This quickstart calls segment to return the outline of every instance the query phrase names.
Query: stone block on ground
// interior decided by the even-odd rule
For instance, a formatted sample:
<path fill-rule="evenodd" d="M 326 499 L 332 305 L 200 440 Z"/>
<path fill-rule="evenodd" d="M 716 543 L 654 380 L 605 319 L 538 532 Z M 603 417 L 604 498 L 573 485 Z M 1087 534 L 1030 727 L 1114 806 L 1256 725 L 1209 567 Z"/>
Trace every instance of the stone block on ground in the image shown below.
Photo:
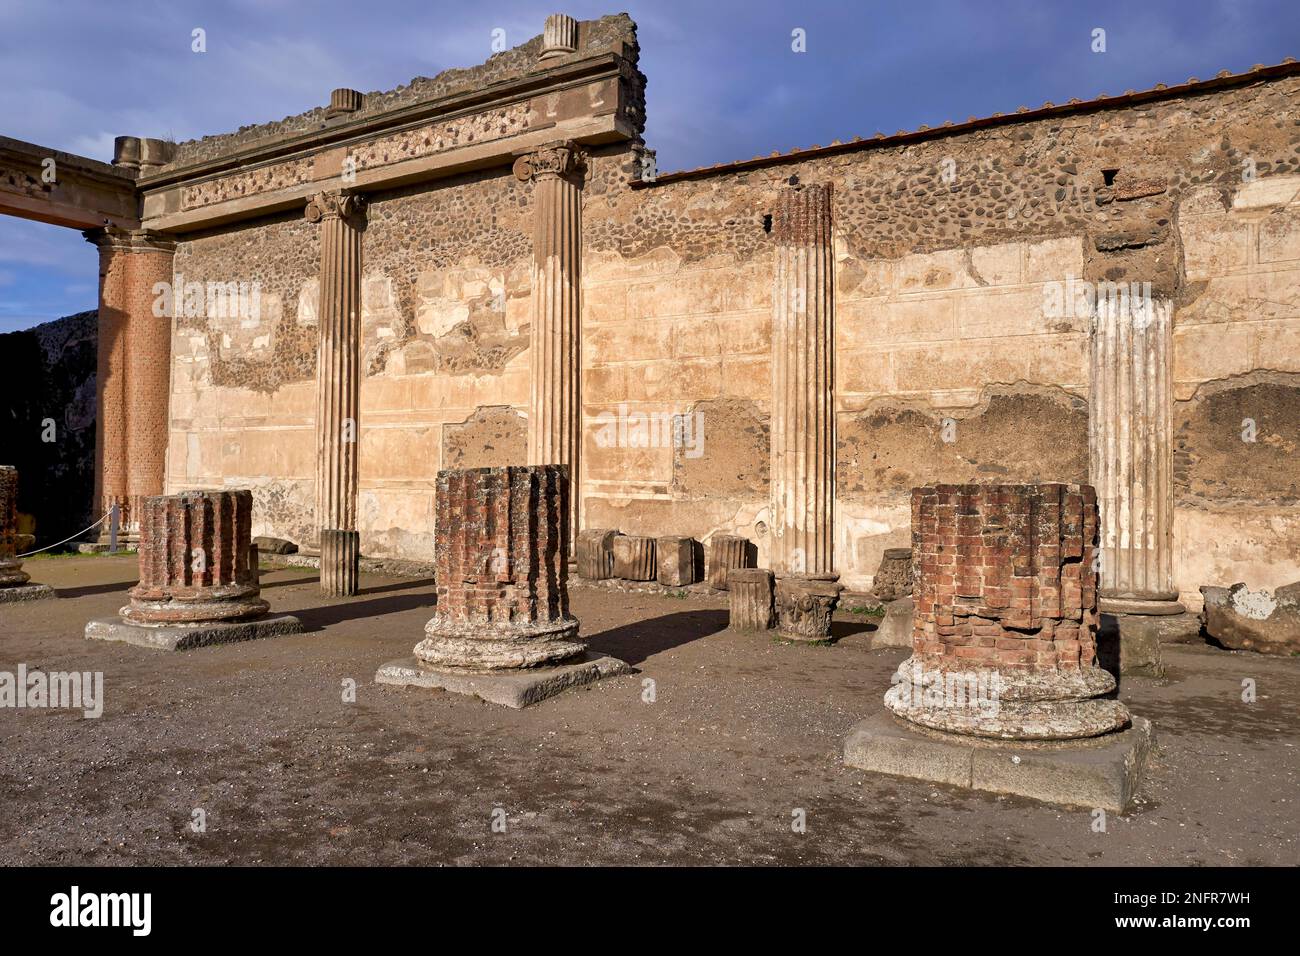
<path fill-rule="evenodd" d="M 1203 620 L 1206 634 L 1226 648 L 1251 651 L 1278 656 L 1292 656 L 1300 654 L 1300 581 L 1276 589 L 1271 593 L 1266 590 L 1250 591 L 1244 583 L 1233 584 L 1230 588 L 1204 587 L 1200 589 L 1204 599 Z"/>
<path fill-rule="evenodd" d="M 58 598 L 57 592 L 49 585 L 34 583 L 29 583 L 20 585 L 4 587 L 0 587 L 0 604 L 9 603 L 15 603 Z"/>
<path fill-rule="evenodd" d="M 912 593 L 913 586 L 912 553 L 911 548 L 889 548 L 884 551 L 880 564 L 873 579 L 871 590 L 881 602 L 889 602 Z"/>
<path fill-rule="evenodd" d="M 783 574 L 777 577 L 775 588 L 775 606 L 777 617 L 777 632 L 780 639 L 804 643 L 811 643 L 829 640 L 833 614 L 844 586 L 838 583 L 836 575 L 817 575 Z"/>
<path fill-rule="evenodd" d="M 297 553 L 299 549 L 298 545 L 286 539 L 266 536 L 258 536 L 253 539 L 253 544 L 261 554 L 272 554 L 285 555 Z"/>
<path fill-rule="evenodd" d="M 696 582 L 696 542 L 692 537 L 672 536 L 656 538 L 655 545 L 658 584 L 669 586 L 686 586 Z"/>
<path fill-rule="evenodd" d="M 375 677 L 376 683 L 442 690 L 477 697 L 488 702 L 518 709 L 537 703 L 573 687 L 583 686 L 608 677 L 631 673 L 632 669 L 625 661 L 588 651 L 579 658 L 556 666 L 525 668 L 478 673 L 461 669 L 437 669 L 413 657 L 393 661 L 380 668 Z"/>
<path fill-rule="evenodd" d="M 710 587 L 719 590 L 726 590 L 728 586 L 728 574 L 731 568 L 751 567 L 749 541 L 746 537 L 719 533 L 712 536 L 708 544 L 707 581 Z"/>
<path fill-rule="evenodd" d="M 885 613 L 877 628 L 872 634 L 871 648 L 913 648 L 913 598 L 908 596 L 891 601 L 885 605 Z"/>
<path fill-rule="evenodd" d="M 1164 672 L 1160 647 L 1161 621 L 1171 620 L 1169 616 L 1159 615 L 1154 616 L 1101 614 L 1097 640 L 1097 649 L 1099 664 L 1117 677 L 1128 676 L 1162 677 Z"/>
<path fill-rule="evenodd" d="M 864 770 L 994 793 L 1018 795 L 1050 803 L 1122 813 L 1129 808 L 1138 789 L 1143 769 L 1155 741 L 1150 721 L 1134 716 L 1130 728 L 1088 740 L 1052 743 L 987 742 L 968 736 L 922 730 L 883 711 L 854 724 L 844 744 L 845 765 Z"/>
<path fill-rule="evenodd" d="M 143 647 L 173 651 L 192 650 L 198 648 L 301 633 L 304 628 L 298 618 L 287 614 L 274 614 L 247 621 L 221 621 L 181 625 L 156 625 L 136 624 L 116 618 L 95 619 L 86 624 L 85 635 L 87 639 L 121 642 Z"/>

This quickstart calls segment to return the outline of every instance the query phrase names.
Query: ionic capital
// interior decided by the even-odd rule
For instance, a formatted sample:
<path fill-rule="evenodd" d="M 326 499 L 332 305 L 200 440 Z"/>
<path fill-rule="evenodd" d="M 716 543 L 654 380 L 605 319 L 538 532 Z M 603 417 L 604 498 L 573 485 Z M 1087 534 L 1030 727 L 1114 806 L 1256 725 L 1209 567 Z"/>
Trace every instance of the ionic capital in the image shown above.
<path fill-rule="evenodd" d="M 578 176 L 586 167 L 587 152 L 571 140 L 544 146 L 530 152 L 519 155 L 514 164 L 513 171 L 517 179 L 523 182 L 560 177 L 569 178 Z"/>
<path fill-rule="evenodd" d="M 335 219 L 342 220 L 356 227 L 363 225 L 365 217 L 366 199 L 363 195 L 331 191 L 314 194 L 308 202 L 305 209 L 305 218 L 310 222 L 317 223 L 327 220 Z"/>

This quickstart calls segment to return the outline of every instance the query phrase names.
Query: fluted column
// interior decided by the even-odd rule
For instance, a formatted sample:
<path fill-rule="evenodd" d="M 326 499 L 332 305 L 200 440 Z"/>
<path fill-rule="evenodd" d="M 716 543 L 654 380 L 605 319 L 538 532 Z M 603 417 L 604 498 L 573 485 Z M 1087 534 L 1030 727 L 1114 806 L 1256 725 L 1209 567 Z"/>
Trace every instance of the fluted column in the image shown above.
<path fill-rule="evenodd" d="M 581 192 L 585 155 L 573 142 L 552 144 L 518 158 L 513 169 L 518 180 L 534 182 L 534 255 L 530 357 L 531 375 L 528 444 L 529 465 L 554 464 L 568 465 L 571 488 L 569 541 L 576 541 L 581 485 L 579 467 L 581 405 L 579 392 L 581 371 L 580 328 Z"/>
<path fill-rule="evenodd" d="M 171 320 L 174 312 L 166 306 L 176 299 L 158 286 L 172 284 L 175 241 L 158 234 L 109 227 L 85 232 L 86 239 L 98 247 L 100 254 L 99 282 L 95 499 L 101 515 L 118 504 L 124 540 L 137 540 L 139 508 L 144 499 L 163 492 L 169 419 Z M 101 540 L 108 540 L 108 522 L 101 526 Z"/>
<path fill-rule="evenodd" d="M 358 473 L 362 247 L 361 233 L 364 227 L 364 197 L 331 192 L 314 195 L 306 207 L 307 220 L 321 224 L 321 247 L 316 424 L 317 434 L 316 521 L 320 534 L 320 583 L 325 594 L 340 596 L 356 594 L 358 584 L 359 536 L 356 525 Z"/>
<path fill-rule="evenodd" d="M 1091 393 L 1089 435 L 1091 483 L 1097 488 L 1101 515 L 1101 610 L 1114 613 L 1169 614 L 1182 612 L 1172 574 L 1172 463 L 1171 308 L 1167 302 L 1155 303 L 1108 297 L 1098 301 L 1091 337 Z"/>
<path fill-rule="evenodd" d="M 772 227 L 777 241 L 773 294 L 771 446 L 772 568 L 777 572 L 825 575 L 833 571 L 834 424 L 833 417 L 833 260 L 830 186 L 802 185 L 782 190 L 778 198 Z"/>

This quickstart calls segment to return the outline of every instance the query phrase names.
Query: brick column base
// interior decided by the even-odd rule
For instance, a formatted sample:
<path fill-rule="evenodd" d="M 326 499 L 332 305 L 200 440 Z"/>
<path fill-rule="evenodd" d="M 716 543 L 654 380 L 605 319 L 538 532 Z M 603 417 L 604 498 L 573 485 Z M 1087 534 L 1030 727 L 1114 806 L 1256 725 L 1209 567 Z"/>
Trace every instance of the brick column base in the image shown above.
<path fill-rule="evenodd" d="M 1064 739 L 1096 736 L 1120 729 L 1131 721 L 1127 709 L 1117 701 L 1099 698 L 1115 689 L 1115 678 L 1096 665 L 1098 508 L 1095 490 L 1089 485 L 939 485 L 912 490 L 912 533 L 916 580 L 912 657 L 900 667 L 884 703 L 895 715 L 931 729 L 1012 740 Z"/>

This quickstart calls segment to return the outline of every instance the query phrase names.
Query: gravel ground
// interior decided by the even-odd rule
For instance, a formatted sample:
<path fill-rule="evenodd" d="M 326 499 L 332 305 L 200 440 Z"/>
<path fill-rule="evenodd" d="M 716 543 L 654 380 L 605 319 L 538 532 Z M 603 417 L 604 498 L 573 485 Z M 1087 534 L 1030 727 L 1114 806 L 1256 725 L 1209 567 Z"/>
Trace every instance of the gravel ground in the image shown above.
<path fill-rule="evenodd" d="M 869 774 L 842 766 L 839 749 L 852 723 L 878 709 L 903 650 L 873 649 L 867 619 L 837 620 L 834 646 L 804 647 L 726 632 L 724 601 L 572 588 L 572 605 L 593 648 L 628 660 L 638 670 L 516 712 L 452 694 L 375 685 L 378 665 L 409 654 L 431 612 L 430 583 L 365 575 L 357 598 L 323 601 L 312 572 L 287 567 L 263 575 L 264 593 L 275 610 L 298 613 L 310 629 L 301 635 L 177 654 L 84 640 L 87 619 L 114 614 L 136 574 L 133 557 L 80 557 L 30 561 L 26 570 L 60 590 L 60 600 L 0 606 L 0 669 L 103 671 L 106 703 L 99 720 L 66 710 L 0 710 L 0 864 L 1114 864 L 1296 864 L 1300 799 L 1300 662 L 1199 647 L 1166 647 L 1167 679 L 1125 679 L 1121 697 L 1155 724 L 1159 746 L 1136 809 L 1095 833 L 1092 813 Z M 1241 701 L 1246 678 L 1256 681 L 1257 702 Z M 356 681 L 356 702 L 343 701 L 346 679 Z M 205 832 L 192 830 L 195 809 L 205 812 Z M 805 833 L 791 827 L 797 809 L 806 815 Z M 644 700 L 647 679 L 654 681 L 654 702 Z"/>

